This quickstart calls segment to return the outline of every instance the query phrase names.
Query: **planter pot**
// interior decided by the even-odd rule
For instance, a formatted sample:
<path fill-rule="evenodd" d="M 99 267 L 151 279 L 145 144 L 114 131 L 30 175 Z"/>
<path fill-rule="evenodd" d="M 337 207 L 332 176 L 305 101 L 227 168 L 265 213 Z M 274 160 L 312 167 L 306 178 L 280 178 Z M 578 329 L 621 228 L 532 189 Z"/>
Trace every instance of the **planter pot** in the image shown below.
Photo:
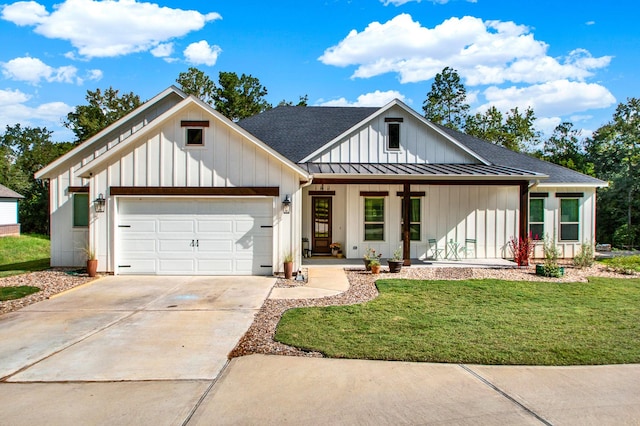
<path fill-rule="evenodd" d="M 340 259 L 344 257 L 343 253 L 339 252 L 338 251 L 337 258 L 341 258 Z"/>
<path fill-rule="evenodd" d="M 292 279 L 293 273 L 293 262 L 285 262 L 284 265 L 284 269 L 285 279 Z"/>
<path fill-rule="evenodd" d="M 365 267 L 366 271 L 371 271 L 371 267 L 370 262 L 372 262 L 368 259 L 363 259 L 363 260 Z"/>
<path fill-rule="evenodd" d="M 550 276 L 545 273 L 544 265 L 540 264 L 536 264 L 536 275 L 545 276 Z M 561 277 L 564 276 L 565 272 L 565 268 L 563 267 L 558 267 L 559 273 L 557 277 Z"/>
<path fill-rule="evenodd" d="M 339 253 L 339 250 L 337 249 L 333 249 L 331 250 L 332 256 L 337 257 Z"/>
<path fill-rule="evenodd" d="M 404 262 L 402 260 L 396 261 L 392 260 L 388 260 L 389 270 L 392 273 L 397 273 L 401 272 L 401 269 Z"/>
<path fill-rule="evenodd" d="M 98 260 L 96 259 L 90 259 L 88 260 L 87 261 L 87 272 L 89 276 L 90 277 L 95 277 L 97 273 Z"/>
<path fill-rule="evenodd" d="M 373 275 L 374 274 L 378 274 L 380 273 L 381 265 L 370 265 L 370 269 Z"/>

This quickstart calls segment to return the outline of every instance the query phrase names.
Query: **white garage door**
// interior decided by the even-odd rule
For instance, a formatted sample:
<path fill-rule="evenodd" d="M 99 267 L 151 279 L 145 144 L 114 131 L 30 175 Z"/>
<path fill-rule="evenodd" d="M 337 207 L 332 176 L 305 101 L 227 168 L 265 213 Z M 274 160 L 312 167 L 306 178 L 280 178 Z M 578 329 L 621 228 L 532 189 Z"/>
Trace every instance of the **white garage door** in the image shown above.
<path fill-rule="evenodd" d="M 116 247 L 118 274 L 195 275 L 272 275 L 273 217 L 273 201 L 269 199 L 221 199 L 130 199 L 124 198 L 119 200 L 117 230 L 119 240 Z"/>

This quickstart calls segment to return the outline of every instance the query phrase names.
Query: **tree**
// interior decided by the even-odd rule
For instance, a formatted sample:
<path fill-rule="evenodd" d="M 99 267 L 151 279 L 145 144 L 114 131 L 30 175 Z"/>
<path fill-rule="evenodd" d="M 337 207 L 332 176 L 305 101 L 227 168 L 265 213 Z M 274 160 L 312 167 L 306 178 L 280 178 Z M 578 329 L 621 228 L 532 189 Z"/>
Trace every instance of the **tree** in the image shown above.
<path fill-rule="evenodd" d="M 219 72 L 218 85 L 202 71 L 191 66 L 187 72 L 180 73 L 176 81 L 184 92 L 193 95 L 214 106 L 216 110 L 233 121 L 252 116 L 269 109 L 273 107 L 264 99 L 268 92 L 266 87 L 262 86 L 257 78 L 243 74 L 239 77 L 235 72 Z"/>
<path fill-rule="evenodd" d="M 625 234 L 628 239 L 627 245 L 633 246 L 638 237 L 640 218 L 640 200 L 637 196 L 640 190 L 640 98 L 628 98 L 626 103 L 622 103 L 618 105 L 611 121 L 598 129 L 586 143 L 586 149 L 589 160 L 594 164 L 596 176 L 601 179 L 609 181 L 609 187 L 600 189 L 598 193 L 600 197 L 597 214 L 597 229 L 599 240 L 611 242 L 615 233 L 621 226 L 626 226 Z"/>
<path fill-rule="evenodd" d="M 266 87 L 262 86 L 257 78 L 243 74 L 239 77 L 235 72 L 219 72 L 219 85 L 216 89 L 215 99 L 214 103 L 217 110 L 231 120 L 235 121 L 255 115 L 273 107 L 264 99 L 268 92 Z"/>
<path fill-rule="evenodd" d="M 26 197 L 19 204 L 19 214 L 23 232 L 34 233 L 48 234 L 49 212 L 48 182 L 34 178 L 34 173 L 74 147 L 73 143 L 55 143 L 50 140 L 52 132 L 44 128 L 21 127 L 19 123 L 12 127 L 7 125 L 5 133 L 0 138 L 0 149 L 9 160 L 11 171 L 8 175 L 1 176 L 1 183 Z"/>
<path fill-rule="evenodd" d="M 594 175 L 594 164 L 588 161 L 583 148 L 584 142 L 581 138 L 581 130 L 574 128 L 572 123 L 568 122 L 564 122 L 556 126 L 551 136 L 544 142 L 543 151 L 536 153 L 538 157 L 551 162 L 588 175 Z"/>
<path fill-rule="evenodd" d="M 308 106 L 308 95 L 304 94 L 306 95 L 300 96 L 299 95 L 299 100 L 297 104 L 295 106 L 304 106 Z M 283 99 L 283 100 L 278 103 L 278 106 L 294 106 L 294 104 L 293 101 L 287 101 Z"/>
<path fill-rule="evenodd" d="M 69 113 L 64 121 L 64 125 L 73 131 L 77 139 L 76 143 L 81 143 L 124 116 L 136 108 L 141 105 L 140 97 L 132 92 L 119 96 L 119 91 L 110 87 L 103 92 L 99 88 L 92 92 L 88 89 L 86 97 L 88 105 L 80 105 L 75 107 L 74 111 Z"/>
<path fill-rule="evenodd" d="M 188 94 L 194 95 L 209 104 L 213 104 L 216 93 L 216 85 L 214 81 L 202 71 L 194 67 L 189 67 L 188 71 L 180 73 L 176 81 L 180 86 L 181 90 Z"/>
<path fill-rule="evenodd" d="M 444 125 L 455 130 L 461 130 L 464 123 L 470 107 L 466 102 L 466 89 L 462 83 L 456 70 L 446 66 L 441 73 L 436 74 L 435 78 L 430 90 L 427 94 L 427 98 L 423 104 L 423 110 L 426 118 L 433 122 Z"/>
<path fill-rule="evenodd" d="M 491 106 L 484 114 L 478 113 L 472 116 L 468 116 L 465 123 L 465 132 L 470 135 L 492 142 L 518 152 L 525 151 L 529 145 L 537 143 L 540 133 L 534 128 L 535 114 L 532 108 L 528 107 L 522 114 L 516 106 L 506 113 L 506 118 L 495 106 Z"/>

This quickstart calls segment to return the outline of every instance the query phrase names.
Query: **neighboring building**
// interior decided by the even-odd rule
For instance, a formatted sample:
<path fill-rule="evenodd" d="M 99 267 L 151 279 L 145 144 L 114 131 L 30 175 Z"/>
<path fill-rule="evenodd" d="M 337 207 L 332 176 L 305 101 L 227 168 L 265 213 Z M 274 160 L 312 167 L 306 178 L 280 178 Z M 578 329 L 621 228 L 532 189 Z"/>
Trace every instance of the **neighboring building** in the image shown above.
<path fill-rule="evenodd" d="M 20 235 L 20 224 L 18 218 L 18 200 L 24 198 L 23 196 L 12 190 L 0 184 L 0 237 L 7 236 Z"/>
<path fill-rule="evenodd" d="M 279 107 L 234 124 L 201 100 L 171 87 L 38 172 L 36 177 L 50 179 L 51 203 L 51 257 L 53 266 L 78 266 L 84 263 L 83 247 L 88 245 L 96 250 L 101 270 L 118 274 L 141 274 L 266 275 L 281 271 L 284 255 L 293 252 L 296 266 L 300 266 L 303 238 L 309 239 L 313 253 L 327 253 L 331 242 L 341 242 L 347 258 L 361 257 L 369 246 L 388 256 L 401 244 L 406 258 L 425 258 L 429 240 L 436 240 L 442 248 L 447 242 L 473 241 L 474 258 L 509 258 L 508 238 L 529 233 L 554 236 L 563 256 L 573 257 L 583 242 L 595 242 L 595 189 L 607 183 L 433 124 L 397 99 L 382 108 Z"/>

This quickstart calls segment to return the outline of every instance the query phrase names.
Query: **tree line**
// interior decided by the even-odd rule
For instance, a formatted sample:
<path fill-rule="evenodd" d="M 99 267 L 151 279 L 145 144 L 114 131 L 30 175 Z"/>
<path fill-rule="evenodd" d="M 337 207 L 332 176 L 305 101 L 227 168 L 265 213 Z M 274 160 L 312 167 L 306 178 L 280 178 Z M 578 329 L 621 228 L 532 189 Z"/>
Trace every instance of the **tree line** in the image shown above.
<path fill-rule="evenodd" d="M 638 165 L 640 158 L 640 99 L 630 98 L 624 103 L 619 104 L 611 120 L 585 139 L 570 121 L 559 124 L 550 136 L 543 140 L 541 132 L 535 128 L 536 115 L 531 107 L 522 111 L 515 106 L 504 114 L 495 107 L 472 114 L 468 103 L 466 90 L 456 70 L 446 67 L 436 76 L 423 104 L 424 116 L 431 121 L 508 148 L 534 156 L 609 182 L 609 187 L 598 189 L 597 224 L 597 241 L 612 243 L 616 246 L 634 245 L 640 235 L 640 201 L 637 196 L 640 185 L 640 172 Z M 76 140 L 68 142 L 55 142 L 51 141 L 52 132 L 45 128 L 16 125 L 8 126 L 0 137 L 0 183 L 26 196 L 19 204 L 19 213 L 24 233 L 48 233 L 48 182 L 35 179 L 33 174 L 38 170 L 143 104 L 140 97 L 132 92 L 120 94 L 119 90 L 110 87 L 104 90 L 86 91 L 86 104 L 78 105 L 63 119 L 63 125 L 73 132 Z M 181 72 L 176 80 L 180 89 L 203 100 L 232 121 L 236 121 L 260 113 L 273 107 L 266 99 L 268 91 L 255 76 L 230 72 L 219 72 L 217 82 L 201 70 L 191 67 L 185 72 Z M 278 105 L 307 106 L 308 96 L 303 94 L 297 102 L 282 100 Z"/>

